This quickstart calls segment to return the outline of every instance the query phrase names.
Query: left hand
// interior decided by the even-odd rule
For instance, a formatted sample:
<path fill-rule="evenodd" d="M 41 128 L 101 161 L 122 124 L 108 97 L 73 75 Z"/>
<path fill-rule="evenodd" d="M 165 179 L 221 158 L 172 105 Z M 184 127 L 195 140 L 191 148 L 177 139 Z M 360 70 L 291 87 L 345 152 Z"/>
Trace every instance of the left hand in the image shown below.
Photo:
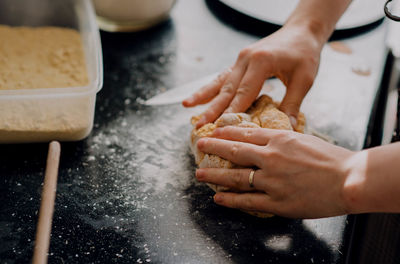
<path fill-rule="evenodd" d="M 299 110 L 303 99 L 312 85 L 318 70 L 320 55 L 323 44 L 310 30 L 293 24 L 284 26 L 279 30 L 242 50 L 232 68 L 222 73 L 212 82 L 208 84 L 181 103 L 186 107 L 191 107 L 210 102 L 209 107 L 202 113 L 201 118 L 196 125 L 196 129 L 210 122 L 214 122 L 223 112 L 245 112 L 251 105 L 257 97 L 265 80 L 274 76 L 280 79 L 286 86 L 286 93 L 280 105 L 280 110 L 287 114 L 295 128 Z"/>
<path fill-rule="evenodd" d="M 347 165 L 355 153 L 346 149 L 333 145 L 313 136 L 287 131 L 280 130 L 230 127 L 216 129 L 212 138 L 203 138 L 198 141 L 198 147 L 200 151 L 222 157 L 244 167 L 257 167 L 254 176 L 254 187 L 249 187 L 249 175 L 252 169 L 221 169 L 213 168 L 197 169 L 196 176 L 199 181 L 229 187 L 238 192 L 219 192 L 213 197 L 216 203 L 227 207 L 271 213 L 282 216 L 297 218 L 316 218 L 340 215 L 350 213 L 344 194 L 344 187 L 349 171 Z"/>

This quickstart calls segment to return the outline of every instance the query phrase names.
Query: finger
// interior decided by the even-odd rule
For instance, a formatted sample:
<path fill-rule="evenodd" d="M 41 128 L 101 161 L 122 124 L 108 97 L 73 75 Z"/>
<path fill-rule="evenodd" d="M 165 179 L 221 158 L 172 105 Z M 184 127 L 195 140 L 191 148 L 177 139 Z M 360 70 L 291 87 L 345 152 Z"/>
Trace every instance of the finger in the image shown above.
<path fill-rule="evenodd" d="M 265 66 L 260 64 L 261 63 L 255 62 L 250 64 L 236 92 L 235 96 L 229 106 L 225 112 L 244 112 L 250 107 L 253 102 L 257 97 L 261 89 L 266 77 L 265 74 Z"/>
<path fill-rule="evenodd" d="M 290 120 L 293 127 L 297 127 L 297 119 L 301 104 L 304 98 L 311 87 L 314 81 L 314 77 L 310 75 L 305 75 L 301 73 L 296 73 L 293 77 L 288 86 L 287 91 L 282 101 L 280 106 L 280 110 L 287 114 Z"/>
<path fill-rule="evenodd" d="M 186 99 L 182 102 L 183 106 L 188 107 L 192 107 L 200 104 L 204 104 L 208 102 L 218 94 L 222 86 L 232 71 L 231 68 L 229 68 L 223 72 L 216 77 L 212 82 L 204 86 L 198 91 L 193 94 L 193 95 Z"/>
<path fill-rule="evenodd" d="M 246 128 L 231 126 L 226 127 L 218 128 L 213 132 L 213 137 L 227 140 L 236 141 L 254 144 L 261 146 L 267 145 L 271 137 L 275 136 L 279 134 L 285 133 L 285 131 L 269 129 L 265 128 Z"/>
<path fill-rule="evenodd" d="M 225 159 L 242 166 L 249 167 L 256 166 L 260 168 L 262 165 L 262 154 L 261 150 L 259 146 L 241 142 L 231 141 L 213 138 L 202 138 L 198 140 L 197 146 L 200 151 L 210 154 L 214 154 Z"/>
<path fill-rule="evenodd" d="M 257 211 L 269 213 L 273 212 L 272 203 L 270 197 L 265 193 L 257 193 L 259 192 L 251 193 L 238 193 L 224 192 L 220 192 L 214 195 L 214 199 L 215 203 L 223 206 L 245 210 L 253 211 Z"/>
<path fill-rule="evenodd" d="M 246 169 L 233 169 L 211 168 L 205 168 L 201 169 L 196 169 L 196 177 L 198 181 L 203 182 L 210 183 L 226 187 L 228 187 L 233 190 L 242 192 L 245 191 L 264 190 L 264 178 L 260 170 Z M 250 176 L 252 171 L 254 171 L 252 183 L 253 183 L 253 187 L 250 186 Z"/>
<path fill-rule="evenodd" d="M 207 123 L 214 122 L 224 111 L 229 105 L 234 96 L 235 96 L 236 90 L 245 71 L 245 66 L 235 66 L 232 71 L 232 72 L 226 80 L 223 85 L 219 93 L 213 100 L 210 106 L 202 115 L 202 117 L 196 125 L 196 128 L 200 128 L 202 126 Z"/>

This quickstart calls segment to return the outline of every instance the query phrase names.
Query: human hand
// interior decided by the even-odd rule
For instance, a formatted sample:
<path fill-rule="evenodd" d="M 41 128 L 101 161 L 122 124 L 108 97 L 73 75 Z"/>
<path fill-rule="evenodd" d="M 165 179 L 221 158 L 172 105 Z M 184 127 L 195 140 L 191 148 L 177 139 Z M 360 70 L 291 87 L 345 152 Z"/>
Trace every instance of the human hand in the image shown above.
<path fill-rule="evenodd" d="M 199 181 L 228 187 L 236 192 L 221 192 L 214 195 L 214 200 L 217 204 L 238 209 L 271 213 L 282 216 L 296 218 L 316 218 L 340 215 L 350 213 L 348 203 L 344 194 L 344 188 L 349 172 L 348 164 L 355 152 L 330 144 L 316 137 L 289 131 L 267 129 L 228 127 L 216 129 L 212 138 L 203 138 L 198 141 L 198 147 L 201 152 L 217 155 L 244 167 L 257 167 L 254 176 L 254 187 L 249 187 L 249 175 L 252 169 L 225 169 L 213 168 L 197 169 L 196 176 Z"/>
<path fill-rule="evenodd" d="M 196 125 L 196 129 L 207 123 L 215 121 L 223 112 L 245 112 L 258 95 L 265 80 L 274 76 L 280 79 L 285 85 L 287 89 L 286 94 L 279 108 L 289 116 L 293 127 L 296 125 L 296 121 L 300 106 L 303 99 L 312 85 L 318 70 L 320 55 L 323 43 L 315 38 L 310 32 L 294 26 L 284 27 L 271 35 L 242 50 L 232 68 L 225 71 L 215 80 L 211 83 L 203 87 L 197 92 L 182 102 L 185 107 L 191 107 L 212 101 L 210 105 Z"/>

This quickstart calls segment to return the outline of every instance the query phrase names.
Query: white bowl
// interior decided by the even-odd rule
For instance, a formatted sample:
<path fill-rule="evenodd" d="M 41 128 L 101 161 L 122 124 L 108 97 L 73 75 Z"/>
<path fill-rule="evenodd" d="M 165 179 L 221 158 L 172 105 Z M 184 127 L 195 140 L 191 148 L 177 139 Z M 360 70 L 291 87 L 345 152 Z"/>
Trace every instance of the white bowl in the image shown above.
<path fill-rule="evenodd" d="M 145 29 L 160 23 L 168 19 L 170 11 L 172 8 L 176 0 L 92 0 L 96 11 L 98 24 L 101 29 L 108 31 L 136 31 Z"/>

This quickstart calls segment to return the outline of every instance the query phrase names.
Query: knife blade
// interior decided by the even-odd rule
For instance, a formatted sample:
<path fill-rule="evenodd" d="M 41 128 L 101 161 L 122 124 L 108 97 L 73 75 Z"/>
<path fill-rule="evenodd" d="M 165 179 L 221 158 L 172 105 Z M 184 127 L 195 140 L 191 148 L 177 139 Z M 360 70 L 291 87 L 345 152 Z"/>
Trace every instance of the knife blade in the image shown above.
<path fill-rule="evenodd" d="M 217 77 L 219 73 L 214 73 L 201 78 L 171 89 L 165 92 L 159 94 L 145 101 L 144 104 L 150 106 L 164 105 L 180 103 L 185 99 L 192 95 L 195 92 L 203 86 L 213 81 Z"/>

